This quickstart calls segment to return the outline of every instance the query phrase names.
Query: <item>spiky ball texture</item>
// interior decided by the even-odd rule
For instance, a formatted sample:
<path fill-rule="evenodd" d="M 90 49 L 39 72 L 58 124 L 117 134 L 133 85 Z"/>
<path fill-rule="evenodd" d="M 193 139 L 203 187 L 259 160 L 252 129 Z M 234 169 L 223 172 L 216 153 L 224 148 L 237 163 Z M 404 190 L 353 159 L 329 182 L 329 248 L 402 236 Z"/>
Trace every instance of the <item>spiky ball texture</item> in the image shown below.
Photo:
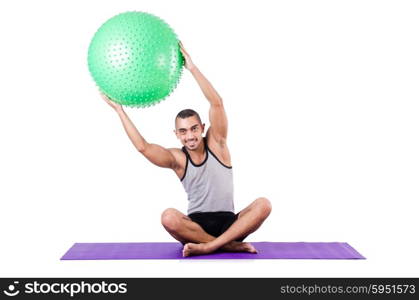
<path fill-rule="evenodd" d="M 88 52 L 88 65 L 90 73 L 101 91 L 114 101 L 125 106 L 144 107 L 158 103 L 169 95 L 178 84 L 182 71 L 184 60 L 179 48 L 178 39 L 173 30 L 161 19 L 151 14 L 142 12 L 126 12 L 115 16 L 104 23 L 95 34 L 90 44 Z"/>

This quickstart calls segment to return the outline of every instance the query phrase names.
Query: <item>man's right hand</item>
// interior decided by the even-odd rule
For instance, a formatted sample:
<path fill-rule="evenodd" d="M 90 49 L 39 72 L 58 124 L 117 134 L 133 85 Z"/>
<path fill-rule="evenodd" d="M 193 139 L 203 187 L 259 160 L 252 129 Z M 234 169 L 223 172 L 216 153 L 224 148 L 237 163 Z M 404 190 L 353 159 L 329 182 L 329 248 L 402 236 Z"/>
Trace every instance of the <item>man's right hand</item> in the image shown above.
<path fill-rule="evenodd" d="M 103 93 L 100 93 L 101 96 L 115 111 L 120 112 L 118 111 L 123 111 L 123 109 L 122 105 L 119 104 L 112 101 L 108 96 Z"/>

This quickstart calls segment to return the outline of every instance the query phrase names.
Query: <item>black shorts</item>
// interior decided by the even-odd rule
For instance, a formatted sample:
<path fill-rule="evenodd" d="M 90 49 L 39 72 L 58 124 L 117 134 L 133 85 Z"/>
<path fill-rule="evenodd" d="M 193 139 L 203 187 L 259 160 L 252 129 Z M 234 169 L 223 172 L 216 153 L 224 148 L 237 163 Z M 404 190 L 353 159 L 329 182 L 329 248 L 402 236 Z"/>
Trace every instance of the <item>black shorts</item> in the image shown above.
<path fill-rule="evenodd" d="M 238 218 L 239 213 L 235 214 L 233 212 L 222 211 L 218 212 L 198 212 L 187 215 L 191 220 L 199 224 L 203 228 L 205 232 L 215 237 L 219 236 L 227 230 Z M 235 240 L 240 242 L 244 240 L 247 236 L 243 236 Z"/>

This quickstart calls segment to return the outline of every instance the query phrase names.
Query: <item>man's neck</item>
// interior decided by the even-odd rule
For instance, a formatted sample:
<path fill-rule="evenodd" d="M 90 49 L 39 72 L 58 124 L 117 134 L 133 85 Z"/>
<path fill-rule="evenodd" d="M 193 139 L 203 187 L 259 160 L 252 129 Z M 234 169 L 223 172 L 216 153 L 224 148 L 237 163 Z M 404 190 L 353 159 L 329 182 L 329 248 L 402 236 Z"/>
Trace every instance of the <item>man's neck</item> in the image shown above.
<path fill-rule="evenodd" d="M 202 139 L 201 142 L 197 148 L 198 149 L 191 150 L 187 149 L 191 157 L 194 161 L 198 160 L 202 160 L 205 156 L 205 148 L 204 139 Z"/>

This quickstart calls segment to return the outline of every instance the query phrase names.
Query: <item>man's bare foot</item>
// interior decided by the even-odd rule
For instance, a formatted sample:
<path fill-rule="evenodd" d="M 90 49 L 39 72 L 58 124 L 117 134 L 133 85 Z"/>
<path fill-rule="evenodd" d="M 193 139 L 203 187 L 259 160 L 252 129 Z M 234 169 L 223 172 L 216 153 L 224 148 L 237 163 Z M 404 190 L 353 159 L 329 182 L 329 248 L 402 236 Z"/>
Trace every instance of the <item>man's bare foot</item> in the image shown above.
<path fill-rule="evenodd" d="M 188 243 L 184 246 L 183 251 L 183 257 L 185 257 L 195 255 L 201 255 L 210 253 L 215 251 L 216 250 L 210 248 L 208 244 L 209 243 L 202 243 L 198 244 L 192 243 Z M 257 253 L 257 250 L 249 243 L 240 242 L 232 241 L 221 248 L 222 250 L 232 252 L 242 252 Z"/>
<path fill-rule="evenodd" d="M 208 247 L 207 243 L 202 243 L 198 244 L 192 243 L 188 243 L 184 245 L 183 250 L 183 257 L 185 257 L 195 255 L 201 255 L 210 253 L 214 251 Z"/>
<path fill-rule="evenodd" d="M 246 242 L 241 242 L 233 241 L 225 245 L 221 248 L 222 250 L 230 252 L 242 252 L 257 253 L 257 249 L 251 244 Z"/>

